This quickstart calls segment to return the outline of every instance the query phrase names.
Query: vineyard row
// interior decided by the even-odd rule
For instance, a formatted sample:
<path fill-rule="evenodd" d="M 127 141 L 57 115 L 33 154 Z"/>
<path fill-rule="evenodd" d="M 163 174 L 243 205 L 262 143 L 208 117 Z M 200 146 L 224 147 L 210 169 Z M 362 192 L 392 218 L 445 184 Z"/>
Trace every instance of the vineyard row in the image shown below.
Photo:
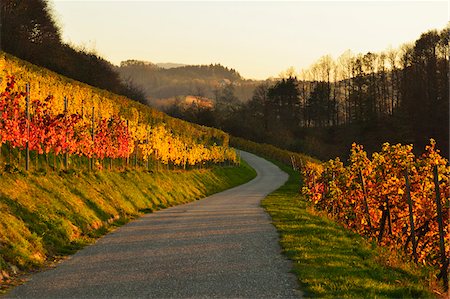
<path fill-rule="evenodd" d="M 362 146 L 353 144 L 347 167 L 338 158 L 321 164 L 308 162 L 304 163 L 302 170 L 305 182 L 302 192 L 317 209 L 325 211 L 328 215 L 352 230 L 376 240 L 379 244 L 405 251 L 407 255 L 412 256 L 416 262 L 432 265 L 440 269 L 439 278 L 443 279 L 444 288 L 448 289 L 448 270 L 450 246 L 449 211 L 450 181 L 450 168 L 447 160 L 440 155 L 434 140 L 431 140 L 431 144 L 426 147 L 426 152 L 420 157 L 414 156 L 412 145 L 392 145 L 385 143 L 380 152 L 373 153 L 370 160 Z"/>
<path fill-rule="evenodd" d="M 26 169 L 29 169 L 29 158 L 30 152 L 41 155 L 65 156 L 64 163 L 67 168 L 69 155 L 101 160 L 122 158 L 128 161 L 131 156 L 145 162 L 151 160 L 160 163 L 184 168 L 209 163 L 237 162 L 236 152 L 225 145 L 208 144 L 212 139 L 204 137 L 205 141 L 201 142 L 202 136 L 195 138 L 186 135 L 176 134 L 162 122 L 155 124 L 132 122 L 124 119 L 118 115 L 110 115 L 106 118 L 101 116 L 101 111 L 96 111 L 94 106 L 88 115 L 83 106 L 74 113 L 68 113 L 68 100 L 64 97 L 64 110 L 60 113 L 56 114 L 52 108 L 56 101 L 52 95 L 42 100 L 30 99 L 30 89 L 28 84 L 25 91 L 19 91 L 16 87 L 15 78 L 7 75 L 6 89 L 0 94 L 0 144 L 7 144 L 8 149 L 17 149 L 25 151 Z"/>

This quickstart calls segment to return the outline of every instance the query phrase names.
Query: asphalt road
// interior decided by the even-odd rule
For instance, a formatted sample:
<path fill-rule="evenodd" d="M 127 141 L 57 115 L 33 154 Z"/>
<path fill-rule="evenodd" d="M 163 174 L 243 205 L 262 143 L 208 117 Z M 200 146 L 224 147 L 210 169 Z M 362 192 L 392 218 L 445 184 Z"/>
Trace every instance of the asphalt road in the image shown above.
<path fill-rule="evenodd" d="M 297 298 L 301 296 L 301 292 L 294 290 L 298 287 L 295 276 L 290 273 L 290 262 L 282 256 L 277 233 L 269 217 L 260 206 L 260 202 L 267 194 L 281 186 L 287 179 L 287 175 L 274 165 L 265 160 L 243 151 L 242 157 L 257 170 L 258 176 L 249 183 L 214 195 L 202 200 L 156 212 L 142 217 L 101 238 L 94 244 L 83 249 L 53 269 L 32 275 L 28 282 L 12 290 L 6 297 L 23 298 Z"/>

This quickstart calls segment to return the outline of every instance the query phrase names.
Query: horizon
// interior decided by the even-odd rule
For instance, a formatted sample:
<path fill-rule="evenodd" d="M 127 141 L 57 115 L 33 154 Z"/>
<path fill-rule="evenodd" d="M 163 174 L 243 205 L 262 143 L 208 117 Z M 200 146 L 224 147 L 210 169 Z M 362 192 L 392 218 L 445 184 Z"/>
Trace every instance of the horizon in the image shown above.
<path fill-rule="evenodd" d="M 439 30 L 448 25 L 448 1 L 363 1 L 359 2 L 321 1 L 316 2 L 298 1 L 281 2 L 257 1 L 224 2 L 218 1 L 191 2 L 117 1 L 75 1 L 53 0 L 51 6 L 61 30 L 64 41 L 97 53 L 112 64 L 119 65 L 121 61 L 132 59 L 160 63 L 176 63 L 190 65 L 200 65 L 219 64 L 236 70 L 246 79 L 262 80 L 274 77 L 292 66 L 298 71 L 307 68 L 325 54 L 335 58 L 349 49 L 354 53 L 380 52 L 416 40 L 424 32 L 435 29 Z"/>

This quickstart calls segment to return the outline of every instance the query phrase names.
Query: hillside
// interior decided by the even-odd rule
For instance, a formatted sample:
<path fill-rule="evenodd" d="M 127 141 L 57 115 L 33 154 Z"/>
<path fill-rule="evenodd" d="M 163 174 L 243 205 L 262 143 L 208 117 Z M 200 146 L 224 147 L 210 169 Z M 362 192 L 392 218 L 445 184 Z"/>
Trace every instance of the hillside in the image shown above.
<path fill-rule="evenodd" d="M 258 82 L 250 80 L 246 80 L 235 70 L 218 64 L 204 65 L 159 64 L 155 64 L 150 62 L 135 60 L 128 60 L 122 62 L 120 66 L 114 69 L 119 73 L 121 78 L 126 82 L 131 82 L 137 87 L 142 89 L 149 100 L 165 99 L 183 96 L 197 96 L 209 98 L 215 100 L 218 91 L 228 85 L 233 85 L 236 96 L 243 101 L 248 100 Z"/>
<path fill-rule="evenodd" d="M 156 63 L 157 66 L 161 68 L 168 69 L 173 68 L 187 66 L 184 64 L 177 63 L 173 63 L 167 62 L 169 63 Z"/>
<path fill-rule="evenodd" d="M 53 152 L 57 154 L 61 151 L 90 157 L 95 156 L 99 158 L 124 158 L 132 155 L 143 161 L 149 160 L 168 165 L 189 166 L 204 163 L 208 160 L 217 162 L 226 154 L 231 159 L 232 152 L 228 150 L 228 135 L 222 131 L 193 124 L 170 117 L 163 113 L 139 103 L 103 90 L 98 89 L 35 66 L 5 53 L 0 53 L 1 84 L 1 90 L 8 90 L 11 80 L 10 75 L 14 75 L 14 89 L 3 94 L 4 105 L 10 113 L 9 117 L 11 121 L 4 124 L 1 129 L 5 130 L 2 141 L 11 143 L 13 147 L 22 147 L 29 141 L 40 154 L 44 146 L 47 154 Z M 25 113 L 25 94 L 16 92 L 23 90 L 29 82 L 32 106 L 33 130 L 28 137 L 23 134 L 26 124 Z M 50 124 L 41 122 L 49 117 L 53 120 L 53 126 L 58 123 L 59 136 L 73 136 L 73 141 L 78 143 L 82 150 L 61 139 L 62 145 L 56 146 L 50 131 L 46 129 Z M 105 132 L 109 130 L 116 135 L 120 127 L 124 134 L 111 140 Z M 68 99 L 68 108 L 64 110 L 64 97 Z M 111 146 L 118 151 L 111 157 Z M 20 114 L 18 119 L 13 109 L 18 109 Z M 7 129 L 7 125 L 17 126 L 17 130 L 13 128 Z M 97 137 L 94 143 L 92 133 Z M 8 133 L 18 131 L 16 135 Z M 42 134 L 48 134 L 43 137 L 37 135 Z M 112 125 L 117 127 L 114 131 Z M 60 130 L 66 130 L 65 134 Z"/>
<path fill-rule="evenodd" d="M 2 116 L 0 123 L 0 187 L 0 290 L 16 280 L 10 278 L 21 272 L 36 268 L 53 261 L 53 258 L 70 253 L 105 233 L 113 226 L 123 223 L 139 215 L 166 207 L 195 200 L 242 183 L 254 177 L 255 173 L 245 163 L 238 166 L 236 152 L 228 146 L 229 136 L 222 131 L 193 124 L 170 117 L 147 106 L 118 95 L 75 81 L 2 52 L 0 57 L 0 109 Z M 28 82 L 30 89 L 30 115 L 27 120 L 25 87 Z M 26 162 L 25 147 L 29 147 L 30 166 Z M 69 102 L 65 110 L 64 97 Z"/>
<path fill-rule="evenodd" d="M 155 124 L 164 122 L 178 133 L 186 132 L 186 130 L 191 131 L 194 135 L 201 134 L 206 128 L 177 119 L 168 116 L 161 112 L 120 95 L 115 94 L 109 91 L 97 88 L 61 75 L 47 69 L 39 67 L 4 52 L 0 52 L 0 88 L 4 89 L 7 83 L 6 78 L 9 75 L 14 76 L 17 85 L 24 89 L 25 85 L 29 82 L 32 97 L 41 99 L 46 98 L 49 94 L 53 96 L 55 100 L 52 107 L 55 113 L 59 112 L 63 110 L 63 103 L 62 99 L 66 96 L 69 100 L 69 112 L 79 112 L 83 109 L 94 107 L 96 111 L 100 111 L 103 117 L 115 114 L 119 114 L 124 118 L 134 122 L 143 122 L 151 118 L 151 123 Z M 211 133 L 225 136 L 226 134 L 214 129 L 208 129 Z"/>

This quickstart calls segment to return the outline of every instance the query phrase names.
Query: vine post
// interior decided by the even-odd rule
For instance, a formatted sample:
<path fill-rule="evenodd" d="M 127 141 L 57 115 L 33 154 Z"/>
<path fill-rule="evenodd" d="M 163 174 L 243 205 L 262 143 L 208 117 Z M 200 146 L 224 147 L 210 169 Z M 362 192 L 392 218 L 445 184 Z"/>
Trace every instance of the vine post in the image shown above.
<path fill-rule="evenodd" d="M 136 170 L 138 166 L 138 155 L 139 141 L 137 141 L 136 143 L 135 141 L 135 145 L 134 160 L 134 164 Z"/>
<path fill-rule="evenodd" d="M 444 227 L 443 222 L 442 207 L 440 193 L 439 182 L 438 171 L 438 167 L 436 164 L 433 169 L 434 182 L 435 188 L 436 201 L 437 211 L 437 218 L 439 233 L 440 248 L 441 262 L 441 271 L 438 277 L 443 279 L 444 291 L 447 292 L 448 290 L 448 277 L 447 273 L 448 271 L 449 261 L 446 256 L 445 250 L 444 237 Z"/>
<path fill-rule="evenodd" d="M 64 154 L 64 166 L 65 170 L 68 170 L 68 161 L 69 155 L 68 150 L 67 148 Z M 64 96 L 64 115 L 67 120 L 68 108 L 68 100 L 66 96 Z M 68 141 L 67 131 L 66 133 L 65 140 L 66 144 Z"/>
<path fill-rule="evenodd" d="M 298 170 L 297 167 L 296 160 L 294 156 L 292 155 L 290 155 L 292 168 L 295 172 L 296 171 Z"/>
<path fill-rule="evenodd" d="M 26 132 L 27 137 L 26 144 L 26 149 L 25 166 L 25 170 L 28 171 L 29 171 L 29 167 L 30 157 L 29 149 L 30 129 L 30 115 L 29 111 L 30 95 L 30 85 L 28 82 L 26 85 L 26 121 L 27 119 Z"/>
<path fill-rule="evenodd" d="M 381 244 L 381 243 L 385 229 L 386 223 L 387 220 L 388 222 L 388 228 L 390 233 L 391 231 L 391 223 L 390 216 L 389 203 L 389 199 L 387 195 L 385 197 L 385 202 L 383 206 L 382 215 L 382 217 L 380 221 L 380 226 L 379 230 L 378 243 Z"/>
<path fill-rule="evenodd" d="M 412 248 L 414 261 L 417 263 L 418 259 L 416 248 L 417 244 L 416 243 L 415 231 L 413 213 L 413 208 L 411 196 L 411 189 L 408 172 L 408 169 L 405 169 L 404 174 L 406 185 L 406 195 L 408 203 L 409 215 L 410 228 L 411 232 Z"/>
<path fill-rule="evenodd" d="M 129 133 L 129 121 L 127 118 L 126 122 L 126 126 L 127 136 Z M 130 153 L 128 153 L 126 159 L 126 166 L 128 169 L 129 163 L 129 157 Z"/>
<path fill-rule="evenodd" d="M 372 227 L 368 204 L 367 199 L 367 194 L 364 177 L 363 178 L 362 170 L 360 170 L 359 173 L 360 180 L 362 189 L 363 189 L 363 201 L 366 217 L 369 227 L 369 228 L 372 233 Z"/>
<path fill-rule="evenodd" d="M 91 131 L 93 144 L 95 143 L 95 130 L 94 132 L 95 124 L 95 108 L 93 105 L 92 110 L 92 127 Z M 92 153 L 92 157 L 90 159 L 90 167 L 89 165 L 90 170 L 93 170 L 94 168 L 94 156 Z"/>

